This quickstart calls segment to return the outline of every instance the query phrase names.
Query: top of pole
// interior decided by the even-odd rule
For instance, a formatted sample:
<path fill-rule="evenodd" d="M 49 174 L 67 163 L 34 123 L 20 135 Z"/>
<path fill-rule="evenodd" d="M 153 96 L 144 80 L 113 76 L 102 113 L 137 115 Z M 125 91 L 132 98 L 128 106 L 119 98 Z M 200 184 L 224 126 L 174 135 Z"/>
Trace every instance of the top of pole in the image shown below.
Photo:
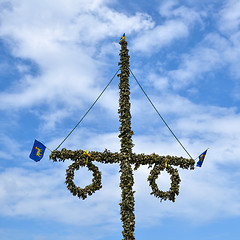
<path fill-rule="evenodd" d="M 127 42 L 125 39 L 125 35 L 124 33 L 119 42 L 121 46 L 120 55 L 120 74 L 117 75 L 120 77 L 119 88 L 119 109 L 118 109 L 120 125 L 119 129 L 120 131 L 119 137 L 121 142 L 120 169 L 121 174 L 120 177 L 120 186 L 122 190 L 122 202 L 119 204 L 121 208 L 121 218 L 123 225 L 123 230 L 122 232 L 124 240 L 133 240 L 135 239 L 134 235 L 135 223 L 134 206 L 135 204 L 133 186 L 134 182 L 133 173 L 131 165 L 133 144 L 132 139 L 133 131 L 131 130 L 130 95 L 129 77 L 130 73 L 129 68 L 130 66 L 129 61 L 130 55 L 129 57 L 127 46 Z"/>
<path fill-rule="evenodd" d="M 120 77 L 119 89 L 120 91 L 119 105 L 118 114 L 119 112 L 120 129 L 119 127 L 120 132 L 119 137 L 121 140 L 121 153 L 123 153 L 130 157 L 132 153 L 132 149 L 133 145 L 132 140 L 133 131 L 131 129 L 131 115 L 130 110 L 131 106 L 130 101 L 130 96 L 129 75 L 130 75 L 129 68 L 130 65 L 129 62 L 130 55 L 129 57 L 127 46 L 127 42 L 125 39 L 125 35 L 124 33 L 121 39 L 120 38 L 119 44 L 121 45 L 120 56 L 120 63 L 119 61 L 120 69 L 120 74 L 117 75 Z"/>
<path fill-rule="evenodd" d="M 120 45 L 124 40 L 125 42 L 125 32 L 119 42 Z"/>

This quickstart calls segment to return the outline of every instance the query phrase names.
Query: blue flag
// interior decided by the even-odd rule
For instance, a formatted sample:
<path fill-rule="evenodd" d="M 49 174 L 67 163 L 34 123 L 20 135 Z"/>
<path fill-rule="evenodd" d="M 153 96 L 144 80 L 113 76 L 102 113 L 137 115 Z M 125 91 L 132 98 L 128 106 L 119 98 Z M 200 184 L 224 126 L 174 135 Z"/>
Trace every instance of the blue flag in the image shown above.
<path fill-rule="evenodd" d="M 205 157 L 208 149 L 206 151 L 202 153 L 199 157 L 199 161 L 198 161 L 196 166 L 201 167 Z"/>
<path fill-rule="evenodd" d="M 44 145 L 40 142 L 36 140 L 35 140 L 32 150 L 29 157 L 33 160 L 37 162 L 41 160 L 44 154 L 46 147 L 45 145 Z"/>
<path fill-rule="evenodd" d="M 119 42 L 120 43 L 124 40 L 125 40 L 125 32 Z"/>

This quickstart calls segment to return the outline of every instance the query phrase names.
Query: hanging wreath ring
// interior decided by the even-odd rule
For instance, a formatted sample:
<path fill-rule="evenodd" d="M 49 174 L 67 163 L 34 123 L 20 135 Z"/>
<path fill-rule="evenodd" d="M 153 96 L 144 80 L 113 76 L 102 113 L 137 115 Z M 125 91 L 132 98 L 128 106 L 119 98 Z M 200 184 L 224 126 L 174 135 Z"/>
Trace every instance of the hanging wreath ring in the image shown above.
<path fill-rule="evenodd" d="M 153 169 L 152 169 L 148 178 L 149 183 L 150 187 L 151 185 L 152 191 L 151 195 L 155 195 L 154 196 L 161 199 L 162 202 L 162 200 L 166 200 L 168 199 L 174 202 L 177 194 L 178 196 L 179 194 L 179 187 L 181 180 L 177 169 L 175 169 L 172 167 L 168 165 L 166 166 L 163 164 L 159 165 L 155 165 Z M 164 170 L 165 169 L 171 175 L 170 180 L 171 178 L 171 185 L 169 190 L 167 191 L 161 191 L 158 187 L 156 183 L 156 180 L 160 174 L 160 172 Z"/>
<path fill-rule="evenodd" d="M 83 199 L 83 200 L 94 193 L 96 191 L 102 188 L 101 177 L 101 173 L 98 168 L 99 167 L 95 166 L 92 162 L 88 162 L 80 160 L 77 160 L 71 165 L 69 167 L 66 171 L 66 179 L 65 183 L 67 184 L 67 187 L 69 190 L 73 195 Z M 93 175 L 92 184 L 86 186 L 85 188 L 77 187 L 74 182 L 74 172 L 75 170 L 79 170 L 80 167 L 84 167 L 84 166 L 88 168 L 88 170 L 93 172 Z"/>

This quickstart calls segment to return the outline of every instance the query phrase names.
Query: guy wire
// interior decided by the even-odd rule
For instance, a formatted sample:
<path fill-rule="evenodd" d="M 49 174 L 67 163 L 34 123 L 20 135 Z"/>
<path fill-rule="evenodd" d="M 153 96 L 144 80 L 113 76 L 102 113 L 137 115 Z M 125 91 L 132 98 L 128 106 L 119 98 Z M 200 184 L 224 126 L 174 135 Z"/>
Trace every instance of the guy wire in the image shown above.
<path fill-rule="evenodd" d="M 178 142 L 180 145 L 188 155 L 191 159 L 193 159 L 189 153 L 177 137 L 173 132 L 169 126 L 163 118 L 159 112 L 156 108 L 155 106 L 144 90 L 141 85 L 138 81 L 134 74 L 133 73 L 129 67 L 129 69 L 132 75 L 143 92 L 145 96 L 146 96 L 148 100 L 155 110 L 161 119 L 164 123 L 175 138 Z"/>
<path fill-rule="evenodd" d="M 76 125 L 70 132 L 63 140 L 58 146 L 55 150 L 59 150 L 58 149 L 67 139 L 78 126 L 83 120 L 93 107 L 97 102 L 102 95 L 111 83 L 119 71 L 121 69 L 118 69 L 116 73 L 114 75 L 110 81 L 102 91 L 100 94 L 88 110 L 84 115 L 79 121 Z"/>

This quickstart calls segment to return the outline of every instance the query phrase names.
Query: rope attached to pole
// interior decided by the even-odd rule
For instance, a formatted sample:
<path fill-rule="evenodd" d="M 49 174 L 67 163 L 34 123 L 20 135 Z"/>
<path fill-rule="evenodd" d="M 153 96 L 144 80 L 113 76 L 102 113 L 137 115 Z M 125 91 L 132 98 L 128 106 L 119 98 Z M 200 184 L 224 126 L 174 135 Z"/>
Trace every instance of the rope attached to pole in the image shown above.
<path fill-rule="evenodd" d="M 58 146 L 55 150 L 58 150 L 59 148 L 67 139 L 78 126 L 83 120 L 93 107 L 97 102 L 102 95 L 111 83 L 119 71 L 121 69 L 118 69 L 116 73 L 114 75 L 110 81 L 100 94 L 88 110 L 76 125 L 70 132 L 63 140 Z"/>
<path fill-rule="evenodd" d="M 180 145 L 188 155 L 191 159 L 193 159 L 189 153 L 177 137 L 173 132 L 169 126 L 163 118 L 159 112 L 156 108 L 155 106 L 144 90 L 141 85 L 138 81 L 134 74 L 133 73 L 129 67 L 130 72 L 143 92 L 145 96 L 146 96 L 148 100 L 155 110 L 161 119 L 164 123 L 175 138 L 177 140 Z"/>

